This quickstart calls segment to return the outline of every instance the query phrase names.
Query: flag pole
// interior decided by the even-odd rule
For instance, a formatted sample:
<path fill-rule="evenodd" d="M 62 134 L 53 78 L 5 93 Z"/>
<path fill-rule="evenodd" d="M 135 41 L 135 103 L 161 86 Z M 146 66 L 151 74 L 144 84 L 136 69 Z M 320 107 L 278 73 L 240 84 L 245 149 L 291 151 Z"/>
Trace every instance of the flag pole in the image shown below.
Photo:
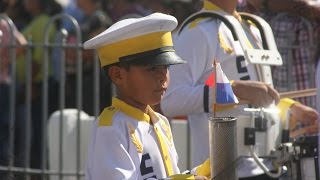
<path fill-rule="evenodd" d="M 236 168 L 237 164 L 237 138 L 235 138 L 237 133 L 236 128 L 236 118 L 232 117 L 216 117 L 216 113 L 218 108 L 217 104 L 218 99 L 217 94 L 220 90 L 220 87 L 218 90 L 217 85 L 224 82 L 220 82 L 220 80 L 225 81 L 224 75 L 221 69 L 219 63 L 219 70 L 217 67 L 218 64 L 215 58 L 213 61 L 214 77 L 214 81 L 212 85 L 214 85 L 213 90 L 213 103 L 212 107 L 213 113 L 213 117 L 209 119 L 209 151 L 210 167 L 211 179 L 220 179 L 236 180 L 237 174 Z"/>
<path fill-rule="evenodd" d="M 216 99 L 217 93 L 217 71 L 216 64 L 217 66 L 216 61 L 216 59 L 213 60 L 214 72 L 214 81 L 213 96 L 214 94 L 213 101 L 213 115 L 214 119 L 216 116 L 216 109 L 217 111 L 216 101 L 217 97 Z"/>

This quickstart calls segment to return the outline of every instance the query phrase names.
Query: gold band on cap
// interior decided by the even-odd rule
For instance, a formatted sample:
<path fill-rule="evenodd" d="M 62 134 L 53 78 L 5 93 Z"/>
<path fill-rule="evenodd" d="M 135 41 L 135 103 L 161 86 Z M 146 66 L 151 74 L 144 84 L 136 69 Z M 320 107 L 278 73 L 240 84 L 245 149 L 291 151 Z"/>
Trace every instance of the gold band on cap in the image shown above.
<path fill-rule="evenodd" d="M 152 33 L 128 39 L 111 44 L 106 45 L 101 47 L 97 49 L 101 64 L 101 67 L 119 62 L 120 57 L 122 57 L 140 53 L 153 50 L 167 46 L 173 46 L 171 34 L 171 32 L 155 32 L 157 33 Z"/>

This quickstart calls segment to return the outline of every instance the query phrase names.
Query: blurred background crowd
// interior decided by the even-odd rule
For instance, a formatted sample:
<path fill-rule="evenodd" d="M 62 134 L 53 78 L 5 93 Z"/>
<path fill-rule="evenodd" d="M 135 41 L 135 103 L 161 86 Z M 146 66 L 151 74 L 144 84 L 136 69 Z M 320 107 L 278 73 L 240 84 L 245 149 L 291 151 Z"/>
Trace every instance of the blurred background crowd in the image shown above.
<path fill-rule="evenodd" d="M 71 21 L 64 18 L 48 28 L 48 34 L 50 42 L 59 41 L 56 35 L 57 31 L 62 28 L 68 31 L 67 43 L 81 43 L 98 34 L 114 23 L 125 18 L 144 16 L 156 12 L 161 12 L 175 16 L 180 24 L 190 15 L 202 8 L 202 0 L 1 0 L 0 5 L 0 14 L 10 17 L 16 27 L 11 34 L 7 24 L 0 20 L 0 27 L 2 37 L 0 43 L 1 47 L 0 70 L 0 165 L 8 165 L 10 152 L 8 136 L 9 132 L 10 107 L 10 88 L 13 81 L 15 82 L 15 92 L 16 96 L 14 105 L 15 111 L 15 158 L 14 165 L 23 167 L 25 163 L 25 147 L 30 147 L 30 167 L 37 168 L 44 166 L 41 158 L 43 137 L 41 130 L 43 126 L 43 94 L 42 90 L 44 73 L 42 61 L 44 49 L 36 45 L 43 42 L 46 25 L 55 14 L 65 13 L 75 18 L 79 25 L 81 32 L 80 42 Z M 315 87 L 315 69 L 319 54 L 318 40 L 319 36 L 320 9 L 315 0 L 269 0 L 269 7 L 261 6 L 263 0 L 239 0 L 239 11 L 244 11 L 260 15 L 268 21 L 273 29 L 279 50 L 283 58 L 284 66 L 273 68 L 274 87 L 280 92 L 306 89 Z M 48 71 L 48 115 L 58 109 L 59 103 L 59 83 L 62 73 L 60 56 L 64 52 L 66 57 L 66 67 L 65 108 L 77 108 L 76 96 L 77 80 L 77 53 L 76 49 L 68 48 L 63 52 L 58 47 L 52 51 Z M 91 116 L 96 115 L 94 108 L 94 96 L 96 96 L 94 89 L 94 51 L 82 51 L 82 109 Z M 27 141 L 24 137 L 27 125 L 25 120 L 28 109 L 26 105 L 27 71 L 27 58 L 28 50 L 23 46 L 28 42 L 33 42 L 31 61 L 31 124 L 32 134 Z M 100 103 L 99 110 L 111 104 L 111 84 L 106 79 L 102 70 L 99 74 L 100 87 L 98 96 Z M 14 37 L 19 46 L 16 50 L 16 71 L 15 80 L 13 80 L 11 69 L 10 54 L 5 49 L 5 45 L 9 43 L 10 35 Z M 302 103 L 315 108 L 315 97 L 298 99 Z M 285 17 L 280 15 L 286 13 Z"/>

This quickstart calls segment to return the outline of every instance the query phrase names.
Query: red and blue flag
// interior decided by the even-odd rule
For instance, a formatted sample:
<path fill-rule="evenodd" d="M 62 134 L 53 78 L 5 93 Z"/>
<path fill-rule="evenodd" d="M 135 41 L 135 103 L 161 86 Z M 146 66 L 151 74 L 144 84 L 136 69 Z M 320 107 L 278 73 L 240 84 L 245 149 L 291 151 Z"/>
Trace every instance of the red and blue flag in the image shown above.
<path fill-rule="evenodd" d="M 219 63 L 216 63 L 216 103 L 219 104 L 234 104 L 239 103 L 237 97 L 235 96 L 230 83 L 224 72 L 223 72 L 221 67 Z"/>
<path fill-rule="evenodd" d="M 239 102 L 236 96 L 235 96 L 230 83 L 228 79 L 222 69 L 219 63 L 214 63 L 215 71 L 215 72 L 210 75 L 205 83 L 206 85 L 211 86 L 215 86 L 215 98 L 216 104 L 222 104 L 226 105 L 231 104 L 235 104 L 239 103 Z"/>

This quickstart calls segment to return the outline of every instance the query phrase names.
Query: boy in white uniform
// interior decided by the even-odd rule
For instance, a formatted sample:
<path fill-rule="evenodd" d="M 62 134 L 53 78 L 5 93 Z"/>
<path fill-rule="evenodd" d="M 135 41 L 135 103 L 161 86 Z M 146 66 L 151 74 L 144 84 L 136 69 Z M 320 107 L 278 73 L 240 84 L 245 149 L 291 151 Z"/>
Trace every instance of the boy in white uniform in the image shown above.
<path fill-rule="evenodd" d="M 97 49 L 102 67 L 105 69 L 108 76 L 115 85 L 117 90 L 117 96 L 113 98 L 111 107 L 105 108 L 98 119 L 94 121 L 91 141 L 89 148 L 86 172 L 86 178 L 89 180 L 103 180 L 108 179 L 117 180 L 121 179 L 132 180 L 136 180 L 153 178 L 160 179 L 168 177 L 175 179 L 206 179 L 206 177 L 193 175 L 198 173 L 204 166 L 194 169 L 193 174 L 181 174 L 177 165 L 178 158 L 172 137 L 170 126 L 166 117 L 154 112 L 150 106 L 159 103 L 163 96 L 168 85 L 169 77 L 168 67 L 171 65 L 185 63 L 182 59 L 175 54 L 173 47 L 171 35 L 171 31 L 175 29 L 177 25 L 177 21 L 173 16 L 156 13 L 146 17 L 122 20 L 115 24 L 105 31 L 85 43 L 84 46 L 87 49 Z"/>

